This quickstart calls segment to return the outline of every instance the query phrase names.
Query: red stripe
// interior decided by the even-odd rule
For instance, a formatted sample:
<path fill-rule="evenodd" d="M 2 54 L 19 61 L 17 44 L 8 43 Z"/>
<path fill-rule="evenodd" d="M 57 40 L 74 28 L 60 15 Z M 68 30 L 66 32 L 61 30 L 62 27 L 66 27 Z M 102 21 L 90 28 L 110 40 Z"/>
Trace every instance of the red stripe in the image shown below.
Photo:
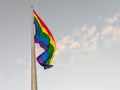
<path fill-rule="evenodd" d="M 42 20 L 37 14 L 34 9 L 33 12 L 35 15 L 36 15 L 40 22 L 42 27 L 44 27 L 48 33 L 52 38 L 54 41 L 55 41 L 49 29 Z"/>

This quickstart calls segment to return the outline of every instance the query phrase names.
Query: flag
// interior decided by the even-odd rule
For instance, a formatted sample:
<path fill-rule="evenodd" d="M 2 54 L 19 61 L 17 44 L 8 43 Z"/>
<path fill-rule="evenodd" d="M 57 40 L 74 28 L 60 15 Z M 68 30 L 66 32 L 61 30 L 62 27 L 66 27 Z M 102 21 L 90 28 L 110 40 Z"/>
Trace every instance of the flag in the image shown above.
<path fill-rule="evenodd" d="M 44 67 L 44 69 L 47 69 L 53 66 L 52 64 L 54 55 L 55 55 L 56 48 L 56 44 L 54 38 L 49 29 L 42 20 L 37 14 L 34 9 L 33 12 L 34 21 L 35 29 L 35 34 L 34 39 L 36 44 L 37 42 L 40 46 L 40 47 L 44 49 L 44 52 L 37 57 L 37 60 L 40 65 Z"/>

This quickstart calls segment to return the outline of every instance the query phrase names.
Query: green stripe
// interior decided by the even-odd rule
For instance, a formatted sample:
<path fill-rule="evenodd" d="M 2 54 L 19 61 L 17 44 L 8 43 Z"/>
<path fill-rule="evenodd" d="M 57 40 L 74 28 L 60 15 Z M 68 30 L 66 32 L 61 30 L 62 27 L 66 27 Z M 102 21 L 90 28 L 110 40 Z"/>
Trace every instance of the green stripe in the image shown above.
<path fill-rule="evenodd" d="M 52 57 L 55 50 L 53 46 L 50 44 L 48 50 L 49 54 L 50 52 L 50 58 L 49 56 L 48 60 L 44 63 L 48 65 L 49 64 L 50 66 L 50 62 Z"/>
<path fill-rule="evenodd" d="M 49 44 L 47 48 L 49 48 L 47 50 L 50 55 L 50 56 L 45 62 L 46 65 L 50 65 L 50 62 L 52 57 L 55 50 L 51 43 L 50 42 L 50 38 L 46 33 L 42 32 L 42 29 L 38 22 L 36 18 L 34 16 L 34 19 L 37 23 L 38 28 L 38 32 L 39 36 L 40 36 L 47 39 L 49 42 Z"/>

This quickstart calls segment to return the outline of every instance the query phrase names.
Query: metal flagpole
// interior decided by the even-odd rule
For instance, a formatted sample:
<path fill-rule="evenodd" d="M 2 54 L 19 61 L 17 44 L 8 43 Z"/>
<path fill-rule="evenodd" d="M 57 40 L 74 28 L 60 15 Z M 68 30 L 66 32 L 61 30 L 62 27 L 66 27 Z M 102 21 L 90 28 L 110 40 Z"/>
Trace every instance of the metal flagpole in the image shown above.
<path fill-rule="evenodd" d="M 32 17 L 31 30 L 31 90 L 37 90 L 37 76 L 36 65 L 35 54 L 35 50 L 34 37 L 34 23 L 33 10 L 33 6 L 31 6 L 32 10 Z"/>

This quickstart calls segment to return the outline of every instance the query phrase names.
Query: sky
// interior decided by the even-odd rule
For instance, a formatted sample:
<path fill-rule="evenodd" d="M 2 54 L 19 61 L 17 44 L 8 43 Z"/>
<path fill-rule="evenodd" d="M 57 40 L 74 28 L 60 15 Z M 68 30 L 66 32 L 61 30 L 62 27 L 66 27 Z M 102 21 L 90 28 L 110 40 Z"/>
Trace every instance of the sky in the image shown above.
<path fill-rule="evenodd" d="M 35 10 L 38 14 L 44 21 L 51 31 L 55 39 L 57 46 L 57 48 L 53 64 L 55 66 L 49 70 L 45 70 L 36 62 L 37 70 L 37 74 L 38 90 L 81 90 L 120 90 L 120 41 L 120 0 L 39 0 L 35 1 L 29 0 L 0 0 L 0 90 L 31 90 L 31 18 L 32 14 L 31 5 L 33 5 Z M 36 57 L 43 50 L 40 48 L 36 47 Z"/>

